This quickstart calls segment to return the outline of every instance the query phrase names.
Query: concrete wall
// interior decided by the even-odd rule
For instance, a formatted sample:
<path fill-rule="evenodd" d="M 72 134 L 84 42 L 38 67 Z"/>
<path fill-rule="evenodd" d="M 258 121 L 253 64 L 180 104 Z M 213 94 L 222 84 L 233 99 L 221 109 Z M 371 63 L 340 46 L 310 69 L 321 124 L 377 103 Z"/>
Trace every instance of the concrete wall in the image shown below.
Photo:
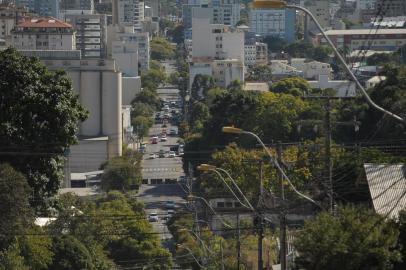
<path fill-rule="evenodd" d="M 131 105 L 132 100 L 134 99 L 137 94 L 141 91 L 141 77 L 137 76 L 138 77 L 122 77 L 122 105 Z"/>
<path fill-rule="evenodd" d="M 102 138 L 88 139 L 80 140 L 78 145 L 72 145 L 70 148 L 70 154 L 68 159 L 68 163 L 70 166 L 70 173 L 76 173 L 85 172 L 99 170 L 100 165 L 105 162 L 108 158 L 108 137 L 100 137 Z"/>

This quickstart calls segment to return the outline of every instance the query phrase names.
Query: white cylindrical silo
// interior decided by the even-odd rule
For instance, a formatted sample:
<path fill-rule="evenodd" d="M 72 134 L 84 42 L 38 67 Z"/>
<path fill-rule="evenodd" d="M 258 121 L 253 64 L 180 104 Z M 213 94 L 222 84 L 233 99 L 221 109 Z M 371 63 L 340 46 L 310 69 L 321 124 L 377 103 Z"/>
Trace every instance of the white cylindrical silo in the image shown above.
<path fill-rule="evenodd" d="M 97 136 L 101 134 L 101 97 L 100 93 L 101 89 L 100 87 L 101 81 L 101 71 L 81 71 L 80 77 L 80 99 L 81 105 L 85 107 L 89 111 L 89 115 L 87 119 L 81 125 L 81 130 L 80 134 L 86 136 Z"/>
<path fill-rule="evenodd" d="M 102 130 L 103 134 L 109 137 L 109 146 L 108 148 L 109 158 L 116 156 L 121 156 L 122 152 L 122 127 L 121 114 L 122 94 L 122 90 L 121 73 L 113 71 L 104 71 L 102 78 Z"/>

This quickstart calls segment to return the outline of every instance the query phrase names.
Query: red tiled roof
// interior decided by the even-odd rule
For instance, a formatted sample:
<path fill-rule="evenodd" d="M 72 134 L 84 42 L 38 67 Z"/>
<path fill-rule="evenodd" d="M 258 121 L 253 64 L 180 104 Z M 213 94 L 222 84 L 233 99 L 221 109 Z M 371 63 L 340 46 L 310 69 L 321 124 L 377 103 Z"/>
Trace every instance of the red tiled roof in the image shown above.
<path fill-rule="evenodd" d="M 35 18 L 27 19 L 18 24 L 17 27 L 30 28 L 72 28 L 72 25 L 69 24 L 54 18 L 50 17 L 51 18 Z"/>

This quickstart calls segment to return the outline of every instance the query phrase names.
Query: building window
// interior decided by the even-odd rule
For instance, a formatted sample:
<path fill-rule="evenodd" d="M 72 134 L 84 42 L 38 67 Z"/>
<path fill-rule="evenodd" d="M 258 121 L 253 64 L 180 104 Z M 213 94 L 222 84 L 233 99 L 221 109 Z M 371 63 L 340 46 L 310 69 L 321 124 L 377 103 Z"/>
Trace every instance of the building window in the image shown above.
<path fill-rule="evenodd" d="M 233 203 L 231 202 L 226 202 L 225 205 L 227 208 L 232 208 L 233 207 Z"/>
<path fill-rule="evenodd" d="M 224 208 L 224 202 L 217 202 L 217 207 L 220 208 Z"/>

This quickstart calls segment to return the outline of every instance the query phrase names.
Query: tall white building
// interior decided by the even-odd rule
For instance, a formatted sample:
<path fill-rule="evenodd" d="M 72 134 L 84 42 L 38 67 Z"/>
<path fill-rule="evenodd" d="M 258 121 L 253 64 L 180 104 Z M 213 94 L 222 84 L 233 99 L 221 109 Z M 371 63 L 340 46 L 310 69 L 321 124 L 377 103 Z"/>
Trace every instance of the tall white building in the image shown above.
<path fill-rule="evenodd" d="M 144 71 L 149 69 L 150 55 L 150 43 L 149 34 L 146 32 L 135 32 L 133 27 L 108 26 L 108 37 L 107 54 L 110 58 L 112 55 L 113 42 L 116 41 L 124 42 L 126 44 L 133 44 L 137 46 L 138 50 L 138 67 L 140 71 Z"/>
<path fill-rule="evenodd" d="M 295 41 L 295 30 L 296 14 L 294 10 L 288 9 L 276 9 L 268 7 L 255 7 L 255 1 L 253 7 L 250 12 L 250 31 L 256 34 L 264 37 L 269 36 L 274 36 L 279 37 L 285 40 L 290 43 Z"/>
<path fill-rule="evenodd" d="M 240 1 L 238 0 L 218 0 L 216 1 L 212 1 L 213 15 L 213 23 L 216 24 L 222 24 L 231 26 L 235 26 L 240 20 Z"/>
<path fill-rule="evenodd" d="M 144 0 L 113 0 L 112 4 L 113 12 L 113 24 L 117 24 L 123 26 L 133 26 L 136 31 L 142 31 L 142 22 L 144 19 Z"/>
<path fill-rule="evenodd" d="M 192 57 L 210 57 L 216 59 L 237 59 L 244 62 L 244 32 L 238 29 L 236 29 L 220 24 L 210 24 L 210 17 L 206 16 L 205 12 L 201 12 L 195 17 L 193 17 L 192 26 Z"/>
<path fill-rule="evenodd" d="M 309 1 L 307 7 L 316 18 L 319 23 L 324 28 L 330 27 L 331 23 L 330 19 L 330 0 L 315 0 L 313 1 Z M 316 27 L 310 18 L 308 18 L 309 26 L 310 24 L 310 29 L 316 29 Z"/>
<path fill-rule="evenodd" d="M 201 8 L 195 14 L 192 20 L 192 58 L 189 67 L 190 74 L 189 79 L 189 88 L 193 83 L 195 76 L 199 74 L 209 75 L 215 78 L 217 85 L 221 87 L 226 87 L 234 80 L 244 81 L 244 33 L 242 30 L 230 27 L 223 24 L 211 24 L 210 19 L 210 9 Z"/>
<path fill-rule="evenodd" d="M 53 18 L 32 18 L 24 21 L 15 26 L 11 32 L 12 38 L 12 44 L 15 48 L 23 50 L 76 50 L 76 41 L 74 28 L 69 24 Z"/>
<path fill-rule="evenodd" d="M 134 77 L 138 76 L 138 48 L 137 44 L 131 43 L 127 43 L 124 41 L 113 41 L 112 48 L 112 58 L 115 59 L 117 65 L 121 72 L 123 77 Z"/>
<path fill-rule="evenodd" d="M 106 57 L 107 29 L 107 20 L 106 15 L 102 14 L 66 14 L 65 17 L 66 22 L 72 24 L 76 31 L 76 49 L 81 50 L 82 58 L 102 58 Z"/>
<path fill-rule="evenodd" d="M 4 3 L 6 4 L 0 4 L 0 39 L 3 39 L 6 44 L 9 45 L 11 41 L 11 32 L 14 27 L 16 23 L 16 21 L 20 21 L 28 16 L 28 11 L 26 8 L 20 7 L 16 7 L 15 5 Z"/>

